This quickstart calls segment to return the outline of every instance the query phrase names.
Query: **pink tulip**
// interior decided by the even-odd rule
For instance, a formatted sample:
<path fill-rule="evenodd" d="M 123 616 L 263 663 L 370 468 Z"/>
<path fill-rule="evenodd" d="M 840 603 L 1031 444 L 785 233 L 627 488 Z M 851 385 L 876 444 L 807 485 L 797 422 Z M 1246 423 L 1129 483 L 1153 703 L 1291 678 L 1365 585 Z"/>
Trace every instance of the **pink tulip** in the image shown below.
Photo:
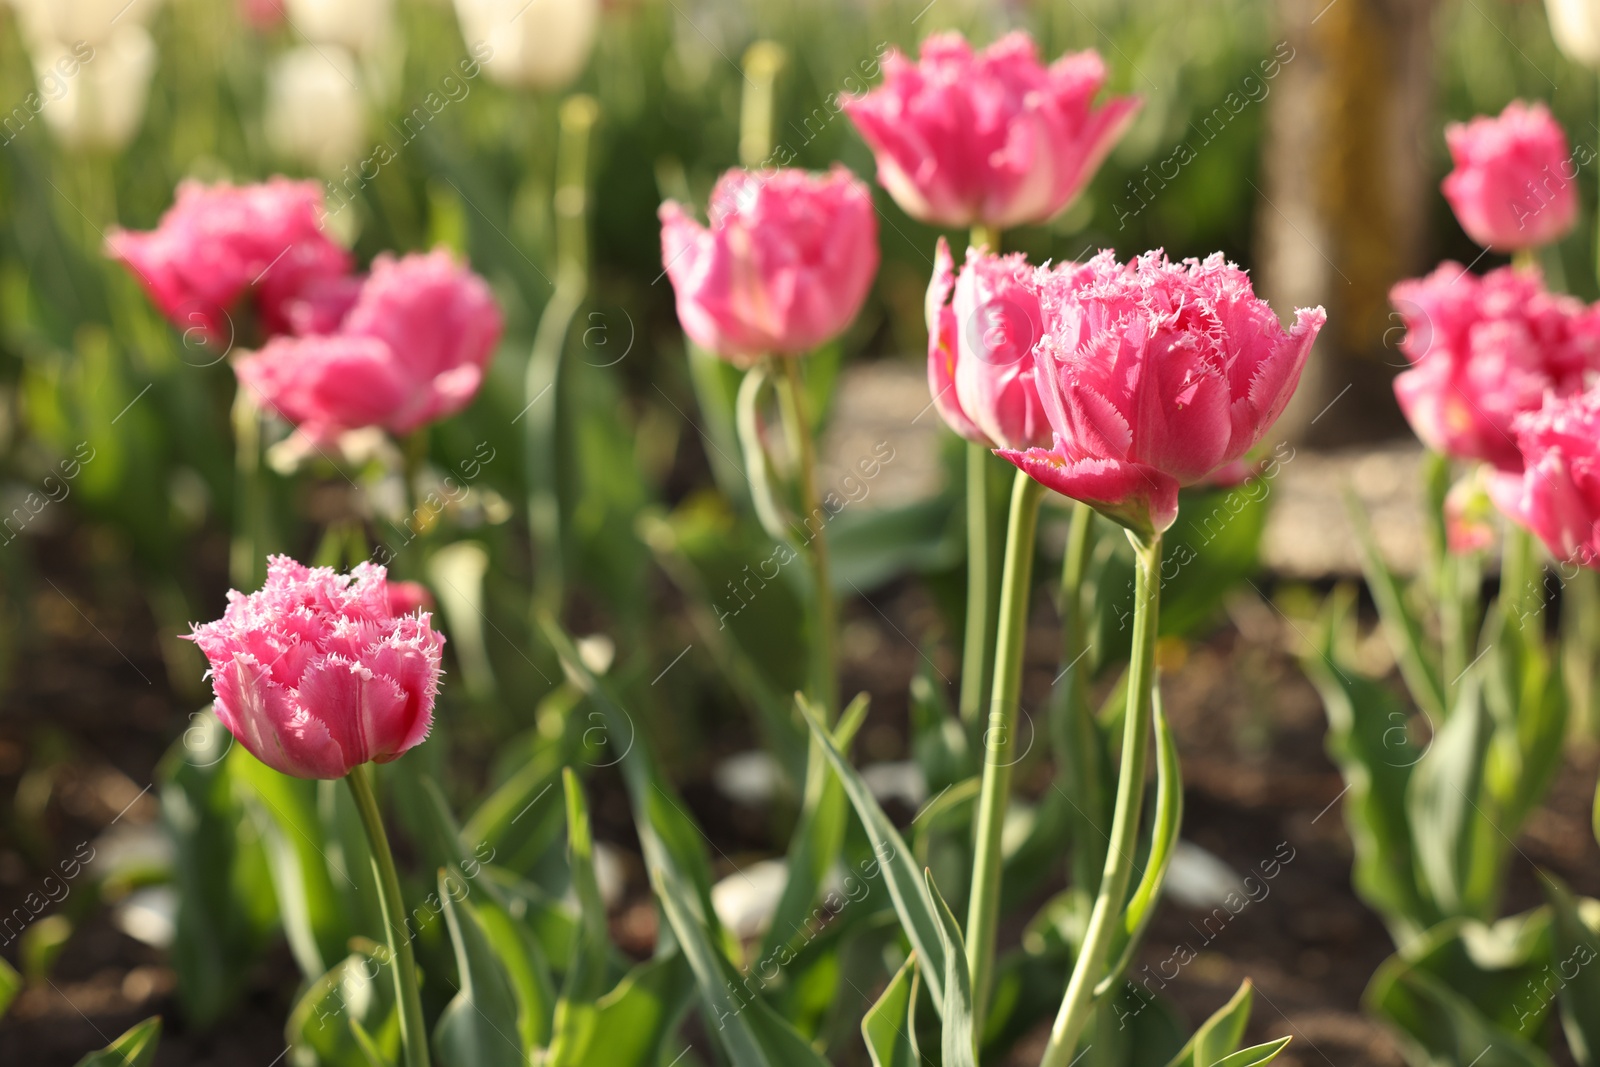
<path fill-rule="evenodd" d="M 1472 275 L 1458 264 L 1447 261 L 1426 277 L 1396 284 L 1390 298 L 1407 329 L 1401 349 L 1413 365 L 1394 380 L 1396 396 L 1416 435 L 1432 449 L 1460 459 L 1485 461 L 1505 470 L 1520 470 L 1522 462 L 1511 427 L 1516 416 L 1539 407 L 1547 393 L 1566 395 L 1583 389 L 1586 377 L 1600 366 L 1600 312 L 1569 296 L 1547 293 L 1537 272 L 1500 268 L 1484 276 Z"/>
<path fill-rule="evenodd" d="M 1084 267 L 1073 264 L 1037 272 L 1046 332 L 1034 352 L 1041 398 L 1054 434 L 1054 447 L 998 452 L 1048 488 L 1094 505 L 1107 515 L 1140 532 L 1164 531 L 1176 519 L 1179 487 L 1197 484 L 1246 454 L 1261 439 L 1288 402 L 1325 315 L 1321 308 L 1297 310 L 1295 326 L 1286 332 L 1269 306 L 1254 295 L 1247 275 L 1220 255 L 1173 265 L 1161 252 L 1150 252 L 1123 268 L 1105 251 Z"/>
<path fill-rule="evenodd" d="M 308 568 L 284 556 L 271 557 L 265 587 L 248 595 L 231 590 L 223 619 L 195 627 L 191 637 L 208 658 L 218 718 L 255 757 L 282 773 L 302 778 L 339 778 L 363 762 L 390 762 L 426 738 L 439 685 L 443 636 L 433 631 L 427 613 L 396 616 L 390 608 L 385 568 L 361 563 L 346 577 L 328 568 Z"/>
<path fill-rule="evenodd" d="M 1516 438 L 1525 464 L 1521 474 L 1496 473 L 1489 482 L 1490 494 L 1505 514 L 1537 535 L 1557 559 L 1600 570 L 1600 386 L 1579 395 L 1549 399 L 1539 410 L 1520 415 L 1515 424 Z"/>
<path fill-rule="evenodd" d="M 1091 105 L 1107 78 L 1104 63 L 1093 50 L 1063 56 L 1047 68 L 1040 64 L 1036 45 L 1025 33 L 1011 33 L 976 55 L 959 33 L 940 34 L 924 40 L 917 64 L 893 50 L 883 59 L 884 81 L 878 89 L 846 101 L 844 106 L 877 158 L 879 181 L 910 216 L 936 225 L 1004 227 L 1045 221 L 1063 209 L 1091 178 L 1136 114 L 1141 102 L 1135 97 L 1114 97 L 1098 108 Z"/>
<path fill-rule="evenodd" d="M 766 354 L 801 355 L 842 333 L 860 310 L 879 265 L 876 213 L 867 187 L 838 164 L 825 176 L 789 169 L 754 172 L 734 169 L 721 176 L 711 196 L 709 229 L 696 222 L 679 204 L 669 201 L 661 206 L 663 261 L 675 291 L 678 316 L 685 333 L 699 345 L 739 364 Z"/>
<path fill-rule="evenodd" d="M 463 409 L 475 396 L 501 333 L 502 317 L 486 283 L 442 250 L 395 259 L 381 254 L 335 332 L 298 337 L 279 337 L 235 364 L 239 378 L 265 408 L 292 422 L 312 441 L 327 441 L 348 430 L 378 425 L 400 435 Z M 326 326 L 337 314 L 337 299 L 304 317 L 302 321 Z"/>
<path fill-rule="evenodd" d="M 1444 131 L 1455 168 L 1444 180 L 1441 187 L 1465 232 L 1479 244 L 1503 252 L 1547 244 L 1563 237 L 1575 223 L 1578 207 L 1576 169 L 1564 132 L 1543 103 L 1529 105 L 1513 100 L 1498 117 L 1480 116 L 1465 124 L 1452 124 Z"/>
<path fill-rule="evenodd" d="M 263 31 L 274 29 L 285 21 L 287 16 L 283 6 L 288 0 L 238 0 L 237 7 L 240 18 L 254 30 Z"/>
<path fill-rule="evenodd" d="M 348 253 L 325 235 L 320 221 L 324 215 L 322 187 L 315 181 L 299 182 L 280 177 L 261 184 L 238 187 L 225 183 L 209 186 L 190 180 L 179 185 L 175 201 L 153 232 L 112 231 L 107 240 L 107 254 L 125 263 L 136 275 L 163 314 L 182 330 L 197 329 L 212 342 L 225 343 L 233 337 L 227 314 L 246 291 L 254 292 L 263 328 L 271 334 L 288 328 L 283 308 L 311 283 L 344 275 L 352 266 Z"/>
<path fill-rule="evenodd" d="M 392 581 L 387 584 L 388 603 L 390 612 L 394 616 L 411 615 L 418 611 L 432 611 L 435 607 L 435 601 L 430 591 L 421 583 L 413 581 Z"/>
<path fill-rule="evenodd" d="M 1043 329 L 1038 294 L 1032 287 L 1033 270 L 1021 254 L 998 257 L 969 247 L 965 266 L 957 278 L 947 243 L 940 237 L 926 304 L 929 334 L 929 384 L 936 408 L 959 435 L 994 448 L 1025 449 L 1050 444 L 1051 431 L 1034 382 L 1035 372 L 1031 352 Z"/>

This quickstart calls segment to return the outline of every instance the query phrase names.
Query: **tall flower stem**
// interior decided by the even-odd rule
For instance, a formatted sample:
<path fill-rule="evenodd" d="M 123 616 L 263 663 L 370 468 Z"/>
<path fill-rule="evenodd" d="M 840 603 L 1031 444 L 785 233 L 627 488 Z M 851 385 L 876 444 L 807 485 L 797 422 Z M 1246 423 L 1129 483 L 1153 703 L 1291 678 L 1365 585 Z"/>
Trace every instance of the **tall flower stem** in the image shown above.
<path fill-rule="evenodd" d="M 821 506 L 817 487 L 815 446 L 799 359 L 791 356 L 778 357 L 784 377 L 778 390 L 783 418 L 792 454 L 797 462 L 801 529 L 797 533 L 810 555 L 814 585 L 814 631 L 812 644 L 814 697 L 826 711 L 830 725 L 837 710 L 837 609 L 832 590 L 826 528 L 828 516 Z"/>
<path fill-rule="evenodd" d="M 1113 821 L 1102 877 L 1083 942 L 1039 1067 L 1067 1067 L 1093 1011 L 1093 991 L 1101 980 L 1126 900 L 1133 859 L 1137 848 L 1152 721 L 1155 678 L 1154 658 L 1159 616 L 1161 541 L 1159 533 L 1142 538 L 1132 534 L 1136 558 L 1136 601 L 1122 751 Z"/>
<path fill-rule="evenodd" d="M 1059 611 L 1062 622 L 1064 675 L 1052 723 L 1057 760 L 1066 775 L 1080 831 L 1073 840 L 1072 865 L 1074 885 L 1086 894 L 1094 892 L 1104 862 L 1101 809 L 1100 759 L 1088 688 L 1088 626 L 1084 616 L 1083 587 L 1093 542 L 1094 509 L 1085 503 L 1075 502 L 1063 561 Z"/>
<path fill-rule="evenodd" d="M 379 885 L 381 912 L 393 970 L 405 1067 L 429 1067 L 429 1056 L 413 947 L 403 925 L 404 907 L 401 896 L 398 876 L 373 788 L 370 766 L 363 764 L 356 767 L 345 777 L 356 803 L 371 850 L 373 871 Z"/>
<path fill-rule="evenodd" d="M 1000 617 L 995 650 L 994 685 L 983 751 L 985 756 L 975 831 L 976 840 L 966 933 L 969 972 L 976 1006 L 974 1028 L 981 1033 L 994 954 L 999 908 L 1003 826 L 1008 804 L 1013 764 L 1020 758 L 1014 750 L 1037 523 L 1044 492 L 1043 486 L 1018 470 L 1013 484 L 1000 597 Z"/>
<path fill-rule="evenodd" d="M 230 578 L 234 588 L 245 590 L 256 588 L 265 577 L 262 565 L 264 551 L 262 526 L 266 512 L 262 471 L 261 420 L 257 408 L 242 386 L 236 396 L 231 413 L 235 444 L 236 488 L 236 514 L 230 551 Z"/>
<path fill-rule="evenodd" d="M 987 443 L 968 442 L 966 446 L 966 487 L 968 566 L 967 602 L 958 710 L 964 722 L 973 728 L 981 719 L 984 698 L 991 686 L 990 668 L 998 606 L 991 593 L 998 576 L 998 545 L 994 544 L 995 521 L 990 503 L 989 474 L 995 462 Z M 986 246 L 993 252 L 999 252 L 1000 235 L 998 231 L 980 225 L 972 227 L 970 242 L 973 247 Z"/>

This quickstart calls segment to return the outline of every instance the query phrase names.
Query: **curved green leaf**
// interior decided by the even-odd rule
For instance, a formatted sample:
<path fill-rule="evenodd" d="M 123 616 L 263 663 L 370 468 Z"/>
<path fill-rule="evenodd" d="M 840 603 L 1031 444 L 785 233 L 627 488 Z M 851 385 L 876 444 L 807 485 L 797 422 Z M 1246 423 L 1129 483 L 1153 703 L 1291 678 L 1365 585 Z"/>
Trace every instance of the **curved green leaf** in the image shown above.
<path fill-rule="evenodd" d="M 1561 983 L 1558 990 L 1563 1028 L 1575 1060 L 1583 1067 L 1600 1066 L 1600 968 L 1591 966 L 1600 955 L 1600 936 L 1584 922 L 1567 887 L 1552 875 L 1541 871 L 1541 880 L 1552 910 L 1553 956 L 1552 967 Z"/>
<path fill-rule="evenodd" d="M 1290 1043 L 1292 1038 L 1287 1036 L 1236 1052 L 1217 1061 L 1212 1067 L 1260 1067 L 1273 1061 Z"/>
<path fill-rule="evenodd" d="M 1228 1057 L 1237 1049 L 1249 1020 L 1253 999 L 1253 986 L 1247 978 L 1231 999 L 1209 1017 L 1166 1067 L 1210 1067 Z"/>
<path fill-rule="evenodd" d="M 693 992 L 692 976 L 682 954 L 677 952 L 637 965 L 595 1005 L 591 1037 L 577 1058 L 566 1061 L 576 1067 L 654 1067 L 663 1060 L 662 1052 Z M 547 1067 L 558 1067 L 553 1059 Z"/>
<path fill-rule="evenodd" d="M 942 1010 L 946 964 L 941 924 L 925 881 L 914 865 L 911 851 L 877 802 L 869 787 L 835 744 L 816 709 L 802 696 L 796 700 L 814 736 L 818 739 L 866 831 L 897 914 L 919 962 L 919 969 L 936 1005 Z"/>
<path fill-rule="evenodd" d="M 916 1061 L 913 1055 L 911 1038 L 908 1031 L 910 1007 L 915 968 L 915 957 L 909 955 L 877 1000 L 862 1018 L 861 1033 L 874 1067 L 914 1067 Z"/>
<path fill-rule="evenodd" d="M 977 1050 L 974 1017 L 974 1001 L 963 936 L 959 925 L 934 883 L 931 871 L 924 869 L 926 887 L 935 904 L 940 922 L 941 943 L 945 954 L 944 999 L 942 1014 L 942 1062 L 945 1067 L 977 1067 Z"/>
<path fill-rule="evenodd" d="M 153 1063 L 161 1030 L 161 1021 L 159 1017 L 152 1017 L 141 1022 L 120 1036 L 103 1050 L 89 1054 L 78 1062 L 77 1067 L 149 1067 Z"/>
<path fill-rule="evenodd" d="M 455 954 L 461 986 L 436 1023 L 432 1040 L 442 1067 L 526 1067 L 527 1050 L 521 1045 L 517 1002 L 509 979 L 471 903 L 453 898 L 451 890 L 463 884 L 441 869 L 438 880 L 438 889 Z"/>
<path fill-rule="evenodd" d="M 1422 623 L 1408 607 L 1399 582 L 1382 559 L 1365 513 L 1353 494 L 1347 494 L 1347 507 L 1361 552 L 1363 568 L 1387 636 L 1406 684 L 1418 706 L 1435 722 L 1442 722 L 1447 712 L 1444 696 L 1445 688 L 1435 663 L 1425 648 Z"/>

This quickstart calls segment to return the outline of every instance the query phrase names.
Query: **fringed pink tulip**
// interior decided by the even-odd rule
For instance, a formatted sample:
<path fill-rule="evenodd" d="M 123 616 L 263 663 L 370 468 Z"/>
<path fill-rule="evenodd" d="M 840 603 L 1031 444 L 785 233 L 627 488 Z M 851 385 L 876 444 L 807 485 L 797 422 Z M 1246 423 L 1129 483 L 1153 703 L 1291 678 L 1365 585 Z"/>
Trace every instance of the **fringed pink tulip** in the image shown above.
<path fill-rule="evenodd" d="M 208 340 L 224 343 L 232 337 L 227 315 L 246 291 L 254 293 L 262 327 L 270 334 L 289 328 L 284 308 L 310 284 L 346 274 L 351 266 L 350 255 L 322 232 L 323 192 L 319 183 L 278 178 L 260 184 L 236 187 L 224 182 L 211 186 L 188 180 L 178 186 L 175 203 L 163 216 L 155 230 L 144 232 L 114 230 L 107 239 L 107 254 L 127 264 L 164 315 L 182 330 L 199 329 Z"/>
<path fill-rule="evenodd" d="M 995 448 L 1026 449 L 1050 444 L 1051 430 L 1037 391 L 1032 350 L 1043 330 L 1038 293 L 1032 288 L 1033 269 L 1020 254 L 998 257 L 969 247 L 965 266 L 957 277 L 947 243 L 941 238 L 937 244 L 935 268 L 926 303 L 929 337 L 929 383 L 934 403 L 951 428 L 963 437 Z"/>
<path fill-rule="evenodd" d="M 337 323 L 336 332 L 299 337 L 280 337 L 236 363 L 237 376 L 265 408 L 295 424 L 302 434 L 314 441 L 327 441 L 348 430 L 377 425 L 399 435 L 463 409 L 475 395 L 502 331 L 502 316 L 486 283 L 443 251 L 395 258 L 379 256 L 352 306 Z M 338 300 L 332 298 L 329 305 L 306 313 L 306 321 L 326 325 L 338 316 Z"/>
<path fill-rule="evenodd" d="M 1288 402 L 1325 315 L 1321 308 L 1297 310 L 1294 327 L 1286 332 L 1269 306 L 1254 295 L 1247 275 L 1219 255 L 1174 265 L 1159 252 L 1150 252 L 1123 268 L 1105 251 L 1085 267 L 1074 265 L 1037 272 L 1046 332 L 1034 350 L 1040 395 L 1054 434 L 1054 447 L 998 452 L 1047 488 L 1084 501 L 1140 533 L 1162 532 L 1176 519 L 1179 487 L 1195 484 L 1244 456 L 1262 438 Z"/>
<path fill-rule="evenodd" d="M 270 559 L 265 587 L 248 595 L 232 590 L 223 619 L 195 627 L 191 638 L 208 658 L 218 718 L 254 756 L 277 771 L 300 778 L 340 778 L 362 763 L 392 761 L 427 737 L 439 684 L 443 636 L 432 631 L 427 613 L 397 616 L 391 609 L 384 568 L 362 563 L 345 577 L 328 568 L 308 568 L 282 555 Z"/>
<path fill-rule="evenodd" d="M 1503 252 L 1540 246 L 1562 238 L 1575 224 L 1578 208 L 1576 168 L 1564 132 L 1543 103 L 1527 104 L 1512 100 L 1498 117 L 1480 116 L 1465 124 L 1452 124 L 1444 131 L 1455 168 L 1445 178 L 1441 187 L 1463 229 L 1479 244 Z"/>
<path fill-rule="evenodd" d="M 1565 396 L 1583 389 L 1587 377 L 1600 367 L 1600 311 L 1569 296 L 1548 293 L 1536 272 L 1503 267 L 1481 277 L 1447 261 L 1426 277 L 1396 284 L 1390 298 L 1407 329 L 1401 349 L 1413 365 L 1393 383 L 1399 403 L 1417 436 L 1432 449 L 1459 459 L 1484 461 L 1504 470 L 1518 471 L 1523 463 L 1512 432 L 1516 416 L 1539 407 L 1547 393 Z"/>
<path fill-rule="evenodd" d="M 1566 398 L 1550 398 L 1539 410 L 1522 415 L 1515 422 L 1516 439 L 1525 465 L 1520 474 L 1497 473 L 1488 485 L 1495 502 L 1506 515 L 1538 536 L 1557 559 L 1600 570 L 1600 387 Z"/>
<path fill-rule="evenodd" d="M 1039 62 L 1036 44 L 1024 33 L 1012 33 L 977 54 L 958 33 L 936 35 L 924 41 L 916 64 L 895 50 L 884 57 L 884 83 L 875 90 L 845 102 L 846 109 L 877 158 L 879 181 L 909 215 L 925 222 L 952 227 L 979 224 L 1000 228 L 1045 221 L 1063 209 L 1091 178 L 1135 115 L 1141 102 L 1135 97 L 1114 97 L 1097 108 L 1092 103 L 1107 79 L 1103 60 L 1092 50 L 1063 56 L 1047 68 Z"/>
<path fill-rule="evenodd" d="M 877 219 L 868 188 L 837 164 L 827 175 L 812 175 L 799 170 L 729 171 L 717 182 L 710 204 L 710 228 L 699 225 L 677 202 L 661 205 L 663 261 L 675 291 L 678 315 L 683 329 L 697 344 L 735 362 L 746 363 L 764 354 L 801 355 L 842 333 L 860 310 L 878 267 Z"/>

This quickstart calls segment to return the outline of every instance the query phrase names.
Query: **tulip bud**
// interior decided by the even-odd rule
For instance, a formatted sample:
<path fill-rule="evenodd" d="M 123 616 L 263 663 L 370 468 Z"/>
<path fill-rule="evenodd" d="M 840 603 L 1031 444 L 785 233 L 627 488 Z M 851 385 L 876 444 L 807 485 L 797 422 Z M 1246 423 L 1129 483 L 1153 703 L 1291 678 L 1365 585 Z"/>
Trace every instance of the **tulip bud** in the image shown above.
<path fill-rule="evenodd" d="M 1548 293 L 1536 271 L 1500 268 L 1481 277 L 1448 260 L 1427 277 L 1400 282 L 1389 296 L 1407 329 L 1401 349 L 1413 365 L 1394 380 L 1395 394 L 1416 435 L 1430 448 L 1458 459 L 1487 462 L 1505 471 L 1521 470 L 1522 459 L 1514 439 L 1513 424 L 1518 415 L 1537 409 L 1548 394 L 1569 395 L 1582 389 L 1586 377 L 1600 367 L 1600 311 L 1566 295 Z"/>
<path fill-rule="evenodd" d="M 1591 67 L 1600 67 L 1600 4 L 1593 0 L 1546 0 L 1546 9 L 1555 43 L 1570 59 Z"/>
<path fill-rule="evenodd" d="M 320 44 L 337 44 L 357 53 L 374 51 L 389 40 L 393 27 L 393 0 L 287 0 L 287 18 L 296 31 L 310 41 Z"/>
<path fill-rule="evenodd" d="M 48 125 L 66 147 L 76 150 L 116 151 L 126 146 L 139 131 L 145 112 L 149 87 L 157 61 L 157 50 L 149 33 L 137 24 L 128 24 L 96 43 L 88 59 L 80 53 L 91 46 L 82 43 L 71 48 L 60 44 L 41 42 L 33 50 L 33 58 L 40 82 L 59 73 L 64 62 L 79 59 L 75 75 L 59 79 L 64 91 L 41 111 Z"/>
<path fill-rule="evenodd" d="M 443 636 L 433 631 L 428 613 L 394 614 L 384 568 L 363 563 L 342 577 L 329 568 L 308 568 L 282 555 L 270 558 L 264 588 L 247 595 L 231 590 L 223 619 L 195 627 L 190 637 L 208 658 L 218 718 L 253 756 L 282 773 L 301 778 L 328 779 L 342 777 L 363 763 L 392 761 L 427 737 L 439 684 Z"/>
<path fill-rule="evenodd" d="M 880 88 L 846 101 L 844 106 L 877 158 L 879 182 L 911 217 L 937 225 L 1005 227 L 1046 221 L 1064 208 L 1089 181 L 1136 114 L 1140 101 L 1133 97 L 1114 98 L 1095 108 L 1093 102 L 1107 78 L 1103 61 L 1092 50 L 1064 56 L 1046 68 L 1039 62 L 1037 47 L 1026 34 L 1013 32 L 977 54 L 959 34 L 947 33 L 926 38 L 917 63 L 892 50 L 883 60 L 884 79 Z"/>
<path fill-rule="evenodd" d="M 1517 444 L 1524 466 L 1520 474 L 1497 473 L 1490 479 L 1489 490 L 1496 503 L 1507 516 L 1536 534 L 1557 560 L 1600 570 L 1600 386 L 1578 395 L 1548 399 L 1541 408 L 1518 417 L 1515 426 Z"/>
<path fill-rule="evenodd" d="M 562 88 L 577 79 L 586 66 L 597 34 L 600 16 L 600 0 L 454 0 L 463 36 L 470 46 L 486 45 L 490 53 L 482 65 L 491 79 L 504 85 L 540 89 Z"/>
<path fill-rule="evenodd" d="M 969 247 L 965 266 L 957 278 L 947 243 L 940 237 L 936 252 L 936 265 L 927 300 L 929 336 L 929 380 L 935 406 L 957 434 L 993 448 L 1025 449 L 1050 445 L 1051 431 L 1037 391 L 1032 350 L 1042 331 L 1042 316 L 1037 293 L 1032 286 L 1033 270 L 1019 253 L 999 258 Z"/>
<path fill-rule="evenodd" d="M 741 363 L 764 354 L 802 355 L 842 333 L 860 310 L 878 267 L 877 221 L 869 190 L 844 167 L 837 165 L 826 176 L 791 169 L 754 172 L 732 169 L 719 180 L 712 194 L 709 228 L 699 225 L 680 205 L 669 201 L 660 210 L 664 267 L 674 287 L 680 324 L 692 340 L 723 357 Z"/>
<path fill-rule="evenodd" d="M 264 408 L 295 424 L 303 436 L 328 443 L 349 430 L 378 425 L 400 435 L 463 409 L 476 394 L 500 336 L 503 319 L 486 283 L 443 251 L 401 257 L 379 256 L 355 299 L 333 333 L 300 337 L 278 336 L 234 365 L 240 380 Z"/>
<path fill-rule="evenodd" d="M 1575 224 L 1578 209 L 1576 171 L 1565 133 L 1542 102 L 1531 106 L 1513 100 L 1498 117 L 1480 116 L 1465 124 L 1452 124 L 1444 131 L 1455 168 L 1443 180 L 1442 189 L 1464 230 L 1480 245 L 1505 252 L 1548 244 L 1563 237 Z"/>
<path fill-rule="evenodd" d="M 332 175 L 361 156 L 366 128 L 365 106 L 359 87 L 357 63 L 352 55 L 339 45 L 307 46 L 292 49 L 276 57 L 269 70 L 265 119 L 267 138 L 280 155 Z"/>

